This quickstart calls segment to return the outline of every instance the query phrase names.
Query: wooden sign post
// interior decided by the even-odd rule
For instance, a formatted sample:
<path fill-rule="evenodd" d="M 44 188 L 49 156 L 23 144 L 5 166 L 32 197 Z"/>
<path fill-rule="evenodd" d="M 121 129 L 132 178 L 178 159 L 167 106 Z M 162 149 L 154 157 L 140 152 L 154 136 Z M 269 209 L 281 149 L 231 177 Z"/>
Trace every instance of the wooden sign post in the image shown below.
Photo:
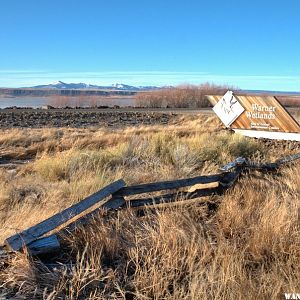
<path fill-rule="evenodd" d="M 246 136 L 262 138 L 300 141 L 300 126 L 297 122 L 280 103 L 274 96 L 244 95 L 235 95 L 230 90 L 223 96 L 208 96 L 209 101 L 214 105 L 213 109 L 225 126 L 232 129 L 236 132 Z"/>

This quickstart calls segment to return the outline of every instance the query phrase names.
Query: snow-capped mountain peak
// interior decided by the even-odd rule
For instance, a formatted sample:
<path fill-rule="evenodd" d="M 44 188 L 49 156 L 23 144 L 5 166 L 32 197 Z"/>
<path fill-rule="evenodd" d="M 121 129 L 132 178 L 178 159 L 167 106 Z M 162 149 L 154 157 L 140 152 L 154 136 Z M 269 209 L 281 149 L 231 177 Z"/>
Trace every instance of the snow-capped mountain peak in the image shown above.
<path fill-rule="evenodd" d="M 67 83 L 60 81 L 59 81 L 46 85 L 40 85 L 31 87 L 31 88 L 44 89 L 100 89 L 111 90 L 130 91 L 149 90 L 158 89 L 158 87 L 153 86 L 149 86 L 145 87 L 141 86 L 137 87 L 120 83 L 116 83 L 109 86 L 104 86 L 94 85 L 83 83 Z"/>

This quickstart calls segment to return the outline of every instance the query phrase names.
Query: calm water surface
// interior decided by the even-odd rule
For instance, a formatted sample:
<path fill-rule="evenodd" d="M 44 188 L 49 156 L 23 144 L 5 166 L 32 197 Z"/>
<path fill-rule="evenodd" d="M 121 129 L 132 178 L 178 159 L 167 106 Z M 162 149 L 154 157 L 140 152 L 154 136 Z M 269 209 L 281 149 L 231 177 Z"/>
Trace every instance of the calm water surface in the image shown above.
<path fill-rule="evenodd" d="M 102 106 L 100 105 L 111 106 L 117 105 L 121 106 L 134 106 L 135 102 L 134 98 L 114 98 L 82 97 L 64 97 L 60 98 L 44 97 L 32 97 L 28 96 L 24 97 L 6 97 L 0 96 L 0 108 L 4 108 L 13 106 L 22 107 L 30 107 L 37 108 L 46 105 L 51 105 L 55 107 L 61 107 L 68 106 L 72 107 L 79 106 L 83 107 L 92 106 Z"/>

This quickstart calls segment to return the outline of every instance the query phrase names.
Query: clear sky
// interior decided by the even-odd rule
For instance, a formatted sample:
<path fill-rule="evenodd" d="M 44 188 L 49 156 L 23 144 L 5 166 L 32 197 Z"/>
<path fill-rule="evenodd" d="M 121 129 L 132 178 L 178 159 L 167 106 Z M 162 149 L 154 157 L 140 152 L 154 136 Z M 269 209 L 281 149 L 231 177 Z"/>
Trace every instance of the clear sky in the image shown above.
<path fill-rule="evenodd" d="M 182 83 L 200 83 L 206 81 L 231 84 L 246 89 L 264 89 L 300 91 L 300 1 L 254 0 L 215 1 L 187 0 L 183 1 L 157 0 L 148 1 L 142 0 L 79 0 L 0 0 L 0 86 L 14 87 L 27 86 L 58 81 L 104 84 L 121 83 L 139 85 L 170 85 Z"/>

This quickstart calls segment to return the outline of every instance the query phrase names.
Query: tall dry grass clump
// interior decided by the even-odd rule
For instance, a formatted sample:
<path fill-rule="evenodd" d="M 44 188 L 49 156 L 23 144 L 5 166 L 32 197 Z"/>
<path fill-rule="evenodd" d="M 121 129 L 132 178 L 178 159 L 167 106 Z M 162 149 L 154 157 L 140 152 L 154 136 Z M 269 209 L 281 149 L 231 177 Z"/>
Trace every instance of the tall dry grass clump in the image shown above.
<path fill-rule="evenodd" d="M 205 96 L 211 94 L 224 94 L 228 90 L 237 90 L 237 88 L 232 87 L 225 85 L 218 85 L 211 83 L 205 83 L 198 85 L 182 85 L 175 87 L 146 92 L 141 92 L 136 94 L 135 98 L 136 102 L 136 106 L 145 107 L 149 107 L 153 108 L 157 107 L 162 108 L 162 107 L 177 108 L 201 108 L 210 107 L 211 105 Z"/>

